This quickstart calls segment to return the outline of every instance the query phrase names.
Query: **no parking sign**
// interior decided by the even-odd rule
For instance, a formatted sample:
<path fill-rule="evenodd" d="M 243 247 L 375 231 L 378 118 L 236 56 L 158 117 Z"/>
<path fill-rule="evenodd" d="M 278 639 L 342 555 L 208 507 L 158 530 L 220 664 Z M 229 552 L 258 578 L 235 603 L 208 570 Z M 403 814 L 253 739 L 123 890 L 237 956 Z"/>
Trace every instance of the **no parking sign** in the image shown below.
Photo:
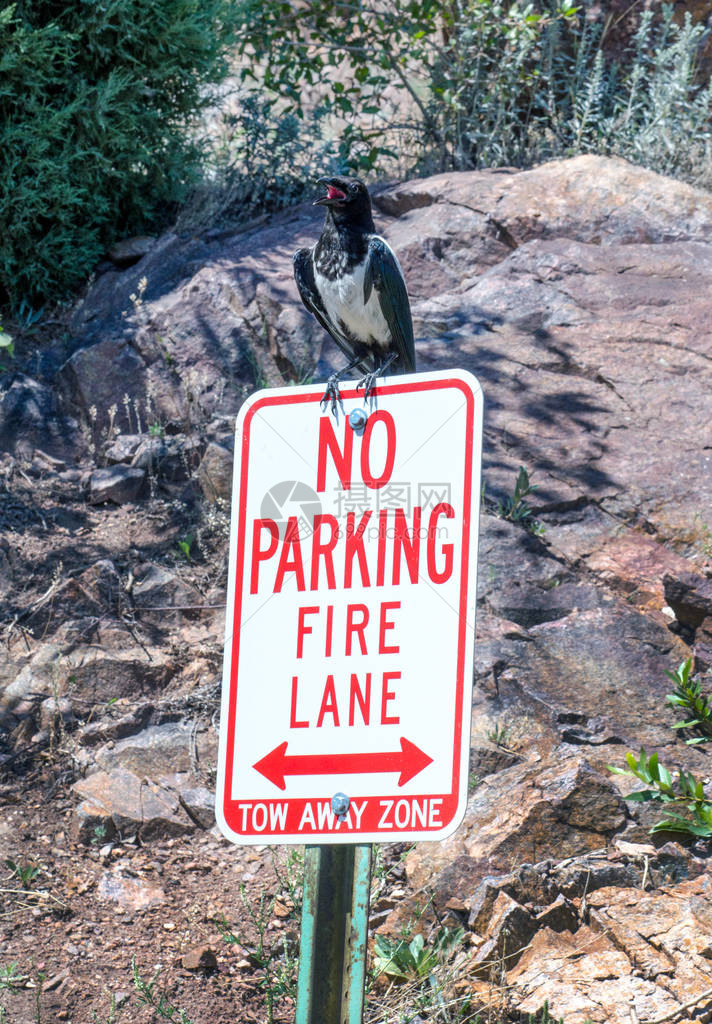
<path fill-rule="evenodd" d="M 376 399 L 367 406 L 351 384 L 342 388 L 343 406 L 335 417 L 321 409 L 322 385 L 257 392 L 241 409 L 237 428 L 216 814 L 223 834 L 236 843 L 357 843 L 401 839 L 441 839 L 454 830 L 464 814 L 467 792 L 482 424 L 482 392 L 476 379 L 462 370 L 397 377 L 378 384 Z M 331 800 L 336 793 L 345 794 L 341 814 L 334 814 Z"/>

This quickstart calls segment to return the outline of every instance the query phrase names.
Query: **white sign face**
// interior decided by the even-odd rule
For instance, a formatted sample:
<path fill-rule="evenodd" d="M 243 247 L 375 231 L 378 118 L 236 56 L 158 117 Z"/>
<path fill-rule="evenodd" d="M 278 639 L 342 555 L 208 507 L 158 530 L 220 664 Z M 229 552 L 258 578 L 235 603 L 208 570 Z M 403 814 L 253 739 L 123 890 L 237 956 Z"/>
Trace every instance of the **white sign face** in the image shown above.
<path fill-rule="evenodd" d="M 453 371 L 395 377 L 381 383 L 367 405 L 351 383 L 342 385 L 343 408 L 335 416 L 319 407 L 324 385 L 259 391 L 242 406 L 237 424 L 216 816 L 223 834 L 237 843 L 340 843 L 442 838 L 455 830 L 464 813 L 467 795 L 483 404 L 480 385 L 469 373 Z M 339 819 L 330 801 L 339 792 L 349 797 L 348 811 Z M 368 414 L 365 426 L 351 426 L 358 409 Z"/>

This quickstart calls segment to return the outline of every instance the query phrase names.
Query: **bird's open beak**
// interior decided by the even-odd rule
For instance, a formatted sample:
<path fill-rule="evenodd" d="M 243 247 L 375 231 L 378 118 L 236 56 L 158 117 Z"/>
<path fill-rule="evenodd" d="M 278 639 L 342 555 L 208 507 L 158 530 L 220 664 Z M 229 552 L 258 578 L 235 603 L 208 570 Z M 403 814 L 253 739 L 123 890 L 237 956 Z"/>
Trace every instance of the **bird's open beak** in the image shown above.
<path fill-rule="evenodd" d="M 331 205 L 336 202 L 342 201 L 346 198 L 346 194 L 339 188 L 333 184 L 333 179 L 325 177 L 318 179 L 317 184 L 325 185 L 327 189 L 328 194 L 314 201 L 313 205 Z"/>

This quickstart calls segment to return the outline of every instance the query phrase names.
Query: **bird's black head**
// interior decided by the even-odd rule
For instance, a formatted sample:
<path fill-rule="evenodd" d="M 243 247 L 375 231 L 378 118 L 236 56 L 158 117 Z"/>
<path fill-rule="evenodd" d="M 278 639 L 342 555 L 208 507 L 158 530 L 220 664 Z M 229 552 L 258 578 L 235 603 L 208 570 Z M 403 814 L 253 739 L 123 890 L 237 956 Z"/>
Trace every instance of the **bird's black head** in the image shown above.
<path fill-rule="evenodd" d="M 335 221 L 343 221 L 355 223 L 363 223 L 369 230 L 373 230 L 371 200 L 367 187 L 361 179 L 355 177 L 336 176 L 317 179 L 319 184 L 326 186 L 328 194 L 316 200 L 314 205 L 321 205 L 330 210 Z"/>

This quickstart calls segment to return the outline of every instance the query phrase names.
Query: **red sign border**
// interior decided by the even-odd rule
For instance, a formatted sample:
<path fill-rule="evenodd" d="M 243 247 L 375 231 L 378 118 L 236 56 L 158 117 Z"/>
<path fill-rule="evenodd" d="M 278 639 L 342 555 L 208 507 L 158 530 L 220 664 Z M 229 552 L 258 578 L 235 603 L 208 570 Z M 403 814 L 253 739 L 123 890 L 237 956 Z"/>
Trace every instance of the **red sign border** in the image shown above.
<path fill-rule="evenodd" d="M 294 804 L 303 809 L 308 802 L 316 802 L 325 798 L 285 797 L 277 800 L 231 799 L 234 761 L 240 634 L 239 628 L 244 579 L 246 498 L 251 421 L 256 413 L 267 406 L 282 406 L 321 402 L 321 388 L 310 393 L 282 393 L 255 399 L 245 414 L 241 432 L 239 510 L 235 567 L 235 588 L 233 612 L 233 629 L 230 668 L 227 734 L 225 744 L 225 770 L 222 809 L 225 824 L 238 837 L 248 839 L 307 842 L 337 836 L 340 842 L 360 842 L 365 835 L 379 833 L 385 840 L 415 835 L 405 828 L 387 830 L 370 827 L 337 832 L 324 830 L 276 833 L 270 830 L 246 831 L 239 828 L 237 809 L 239 803 Z M 441 833 L 451 825 L 458 809 L 462 747 L 463 705 L 467 634 L 467 603 L 470 556 L 475 398 L 469 386 L 460 377 L 444 377 L 433 380 L 383 384 L 377 385 L 377 395 L 408 394 L 455 387 L 466 398 L 466 423 L 463 534 L 460 588 L 458 650 L 456 666 L 456 702 L 454 724 L 452 787 L 448 794 L 408 794 L 408 800 L 443 799 L 443 820 L 436 825 L 420 827 L 416 833 L 427 838 L 429 832 Z M 363 397 L 353 388 L 342 388 L 342 398 L 359 400 Z M 387 800 L 386 796 L 353 796 L 351 800 Z"/>

